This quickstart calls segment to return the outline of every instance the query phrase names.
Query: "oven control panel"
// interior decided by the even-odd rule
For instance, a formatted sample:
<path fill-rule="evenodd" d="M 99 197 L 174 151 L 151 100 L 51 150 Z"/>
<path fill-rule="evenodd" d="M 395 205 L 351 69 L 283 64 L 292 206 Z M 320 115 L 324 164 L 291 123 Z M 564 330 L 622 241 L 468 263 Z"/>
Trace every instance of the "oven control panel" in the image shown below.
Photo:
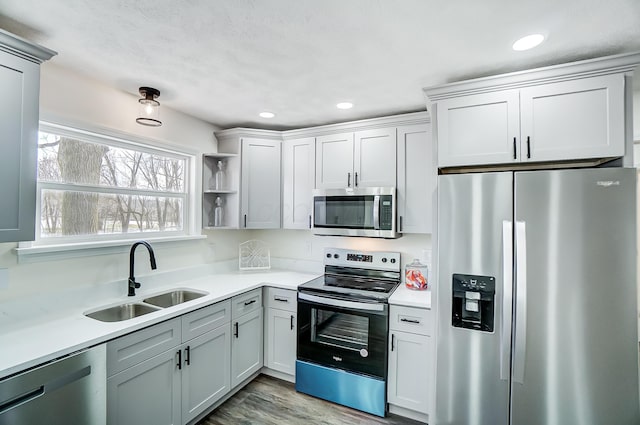
<path fill-rule="evenodd" d="M 325 256 L 324 261 L 324 265 L 372 269 L 381 270 L 400 271 L 400 252 L 361 251 L 337 248 L 325 248 L 324 252 Z"/>

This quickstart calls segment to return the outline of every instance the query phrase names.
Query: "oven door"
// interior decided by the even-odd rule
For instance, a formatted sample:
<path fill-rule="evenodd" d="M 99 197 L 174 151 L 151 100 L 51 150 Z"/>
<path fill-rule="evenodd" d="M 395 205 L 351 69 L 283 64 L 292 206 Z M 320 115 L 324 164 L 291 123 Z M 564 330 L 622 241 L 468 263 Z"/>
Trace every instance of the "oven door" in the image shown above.
<path fill-rule="evenodd" d="M 333 295 L 298 292 L 298 318 L 297 359 L 383 379 L 387 377 L 387 361 L 388 305 L 384 303 L 369 303 L 343 299 Z"/>

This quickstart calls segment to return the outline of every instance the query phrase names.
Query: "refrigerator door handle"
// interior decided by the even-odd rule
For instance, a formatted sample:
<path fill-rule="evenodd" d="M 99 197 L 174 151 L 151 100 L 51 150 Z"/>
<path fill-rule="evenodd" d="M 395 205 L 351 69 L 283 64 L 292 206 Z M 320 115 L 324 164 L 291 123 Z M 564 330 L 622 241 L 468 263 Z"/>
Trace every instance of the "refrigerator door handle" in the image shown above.
<path fill-rule="evenodd" d="M 527 274 L 526 263 L 526 227 L 524 221 L 518 221 L 516 224 L 516 291 L 515 332 L 513 378 L 514 382 L 520 383 L 524 383 L 525 356 L 526 350 L 527 308 L 527 283 L 526 278 Z"/>
<path fill-rule="evenodd" d="M 502 316 L 502 322 L 500 338 L 500 380 L 509 380 L 510 368 L 511 330 L 512 316 L 512 308 L 513 262 L 513 223 L 510 221 L 502 221 L 503 253 L 503 271 Z"/>

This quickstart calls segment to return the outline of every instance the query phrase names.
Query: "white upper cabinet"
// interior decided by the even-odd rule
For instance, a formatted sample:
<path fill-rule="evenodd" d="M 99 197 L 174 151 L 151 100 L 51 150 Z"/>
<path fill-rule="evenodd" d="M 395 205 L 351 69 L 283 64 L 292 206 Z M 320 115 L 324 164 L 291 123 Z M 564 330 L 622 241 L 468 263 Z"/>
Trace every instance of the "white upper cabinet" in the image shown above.
<path fill-rule="evenodd" d="M 276 140 L 248 138 L 242 138 L 242 151 L 241 192 L 242 200 L 241 209 L 242 227 L 258 229 L 281 228 L 281 191 L 280 187 L 281 157 L 281 142 Z"/>
<path fill-rule="evenodd" d="M 40 63 L 51 58 L 56 53 L 13 37 L 8 32 L 0 31 L 0 140 L 2 144 L 2 155 L 0 155 L 0 198 L 3 202 L 3 206 L 0 210 L 0 242 L 10 242 L 35 240 L 35 231 L 37 156 L 39 106 Z"/>
<path fill-rule="evenodd" d="M 434 133 L 437 139 L 439 167 L 451 167 L 500 164 L 519 164 L 533 162 L 549 162 L 581 160 L 594 162 L 631 155 L 632 133 L 625 121 L 630 119 L 631 109 L 626 107 L 631 90 L 629 77 L 640 60 L 640 53 L 591 60 L 451 84 L 425 89 L 436 117 Z"/>
<path fill-rule="evenodd" d="M 395 127 L 358 131 L 354 133 L 344 133 L 320 136 L 316 140 L 316 188 L 320 189 L 389 186 L 395 186 L 396 182 L 395 164 L 396 146 L 396 138 Z"/>
<path fill-rule="evenodd" d="M 579 158 L 602 158 L 623 156 L 625 152 L 624 77 L 622 73 L 531 87 L 520 90 L 520 99 L 522 160 L 540 161 L 569 160 Z"/>
<path fill-rule="evenodd" d="M 353 162 L 354 154 L 353 150 L 354 142 L 354 137 L 353 133 L 343 133 L 316 137 L 316 189 L 341 188 L 353 186 Z"/>
<path fill-rule="evenodd" d="M 240 128 L 234 128 L 215 133 L 218 143 L 218 152 L 203 155 L 203 228 L 233 228 L 272 229 L 281 227 L 281 147 L 282 139 L 281 132 L 275 131 Z M 224 172 L 223 185 L 217 184 L 216 176 L 221 167 Z M 216 209 L 220 205 L 223 219 L 216 221 Z"/>
<path fill-rule="evenodd" d="M 437 172 L 431 139 L 431 124 L 417 124 L 401 126 L 397 128 L 397 189 L 396 193 L 397 199 L 397 216 L 398 222 L 396 227 L 400 233 L 432 233 L 433 223 L 433 201 L 435 197 L 435 187 Z"/>
<path fill-rule="evenodd" d="M 292 229 L 310 229 L 312 212 L 312 191 L 315 185 L 315 137 L 309 137 L 293 140 L 284 140 L 282 147 L 282 157 L 283 205 L 282 209 L 283 219 L 283 228 Z"/>
<path fill-rule="evenodd" d="M 516 161 L 519 151 L 517 144 L 519 137 L 519 99 L 517 89 L 497 92 L 467 96 L 443 100 L 437 105 L 438 153 L 438 163 L 440 167 L 482 164 L 496 164 Z"/>

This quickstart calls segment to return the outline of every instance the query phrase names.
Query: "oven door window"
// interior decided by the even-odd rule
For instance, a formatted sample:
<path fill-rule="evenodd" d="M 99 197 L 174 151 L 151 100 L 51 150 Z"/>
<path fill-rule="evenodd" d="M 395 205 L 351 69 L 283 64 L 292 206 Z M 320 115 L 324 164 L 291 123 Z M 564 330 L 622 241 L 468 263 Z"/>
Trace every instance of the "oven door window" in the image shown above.
<path fill-rule="evenodd" d="M 311 308 L 311 342 L 332 347 L 338 347 L 347 350 L 359 352 L 362 350 L 368 350 L 369 340 L 369 317 L 355 315 L 344 312 L 340 312 L 325 310 L 321 308 Z"/>
<path fill-rule="evenodd" d="M 365 195 L 363 196 L 333 196 L 329 197 L 319 196 L 314 197 L 314 227 L 336 228 L 359 229 L 374 229 L 374 196 Z"/>

